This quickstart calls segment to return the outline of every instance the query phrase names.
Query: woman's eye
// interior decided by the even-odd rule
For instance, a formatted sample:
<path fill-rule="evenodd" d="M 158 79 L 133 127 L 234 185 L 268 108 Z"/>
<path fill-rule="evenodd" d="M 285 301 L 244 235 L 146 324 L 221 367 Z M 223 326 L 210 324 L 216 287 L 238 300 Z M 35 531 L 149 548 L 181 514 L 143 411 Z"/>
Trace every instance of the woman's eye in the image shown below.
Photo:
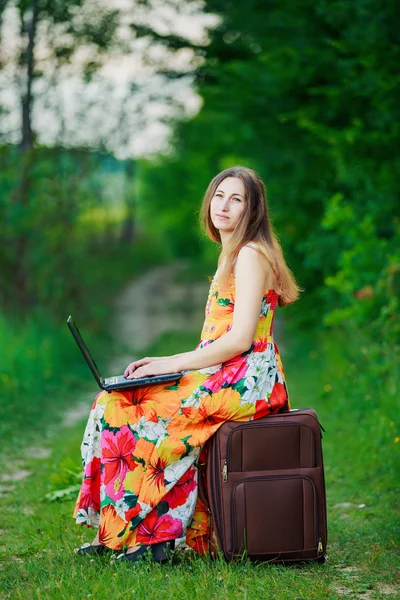
<path fill-rule="evenodd" d="M 241 199 L 239 198 L 234 198 L 235 201 L 241 202 Z"/>

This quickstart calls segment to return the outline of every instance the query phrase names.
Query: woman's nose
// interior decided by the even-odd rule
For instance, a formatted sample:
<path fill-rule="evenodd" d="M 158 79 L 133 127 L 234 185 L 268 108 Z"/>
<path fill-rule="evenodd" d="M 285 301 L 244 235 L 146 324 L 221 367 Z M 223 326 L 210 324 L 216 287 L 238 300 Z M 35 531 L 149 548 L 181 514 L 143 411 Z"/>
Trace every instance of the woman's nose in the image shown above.
<path fill-rule="evenodd" d="M 224 200 L 223 198 L 221 205 L 221 209 L 225 211 L 228 210 L 229 206 L 229 200 L 230 199 L 226 198 Z"/>

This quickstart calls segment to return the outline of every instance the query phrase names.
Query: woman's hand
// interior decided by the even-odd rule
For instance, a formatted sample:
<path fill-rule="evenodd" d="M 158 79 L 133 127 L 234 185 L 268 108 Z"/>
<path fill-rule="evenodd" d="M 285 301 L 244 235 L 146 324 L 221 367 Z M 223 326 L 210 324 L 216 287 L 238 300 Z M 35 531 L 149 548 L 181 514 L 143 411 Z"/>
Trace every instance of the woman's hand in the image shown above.
<path fill-rule="evenodd" d="M 180 371 L 176 358 L 172 357 L 164 357 L 160 358 L 156 357 L 146 357 L 128 365 L 124 372 L 124 377 L 127 379 L 134 379 L 143 377 L 173 373 Z"/>

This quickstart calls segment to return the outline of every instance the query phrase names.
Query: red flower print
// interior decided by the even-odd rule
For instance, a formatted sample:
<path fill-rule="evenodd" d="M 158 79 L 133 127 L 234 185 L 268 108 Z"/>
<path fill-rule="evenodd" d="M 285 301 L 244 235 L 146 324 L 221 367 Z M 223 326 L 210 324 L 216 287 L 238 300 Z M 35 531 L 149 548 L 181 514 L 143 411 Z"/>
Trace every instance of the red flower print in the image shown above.
<path fill-rule="evenodd" d="M 181 537 L 183 529 L 182 528 L 182 523 L 179 519 L 175 519 L 166 513 L 159 518 L 158 515 L 157 510 L 152 510 L 151 512 L 138 527 L 137 535 L 136 539 L 137 543 L 152 544 Z"/>
<path fill-rule="evenodd" d="M 196 489 L 197 483 L 194 479 L 197 470 L 190 467 L 184 474 L 165 496 L 164 499 L 172 509 L 182 505 L 186 502 L 190 492 Z"/>
<path fill-rule="evenodd" d="M 141 509 L 139 502 L 138 504 L 137 502 L 136 506 L 127 510 L 124 516 L 127 522 L 128 522 L 135 518 L 140 513 Z"/>
<path fill-rule="evenodd" d="M 267 347 L 270 342 L 265 340 L 260 340 L 262 341 L 258 341 L 254 342 L 253 347 L 253 352 L 264 352 L 267 348 Z"/>
<path fill-rule="evenodd" d="M 93 480 L 98 476 L 100 469 L 101 461 L 99 457 L 94 457 L 86 466 L 84 472 L 84 476 L 92 478 Z"/>
<path fill-rule="evenodd" d="M 285 387 L 282 383 L 278 382 L 275 384 L 269 399 L 261 399 L 256 401 L 256 418 L 260 418 L 265 416 L 269 414 L 278 412 L 282 408 L 283 408 L 288 401 L 288 397 L 287 392 Z"/>
<path fill-rule="evenodd" d="M 88 507 L 92 507 L 95 512 L 99 512 L 100 508 L 100 458 L 95 457 L 86 465 L 84 473 L 79 504 L 79 508 L 83 508 L 87 510 Z"/>
<path fill-rule="evenodd" d="M 264 399 L 260 400 L 257 400 L 255 404 L 255 414 L 257 419 L 266 416 L 271 413 L 271 407 L 268 401 Z"/>
<path fill-rule="evenodd" d="M 102 452 L 104 467 L 104 481 L 105 485 L 119 477 L 122 482 L 127 472 L 132 471 L 136 468 L 136 464 L 132 457 L 136 444 L 136 439 L 131 431 L 127 426 L 123 426 L 116 434 L 108 430 L 103 430 L 102 435 Z"/>
<path fill-rule="evenodd" d="M 282 383 L 278 382 L 275 384 L 269 399 L 273 412 L 275 412 L 284 406 L 288 399 L 287 391 L 285 387 Z"/>
<path fill-rule="evenodd" d="M 219 391 L 224 384 L 232 384 L 237 382 L 244 377 L 248 369 L 248 365 L 245 357 L 238 356 L 226 362 L 216 373 L 209 377 L 207 381 L 202 385 L 209 390 L 214 393 Z"/>

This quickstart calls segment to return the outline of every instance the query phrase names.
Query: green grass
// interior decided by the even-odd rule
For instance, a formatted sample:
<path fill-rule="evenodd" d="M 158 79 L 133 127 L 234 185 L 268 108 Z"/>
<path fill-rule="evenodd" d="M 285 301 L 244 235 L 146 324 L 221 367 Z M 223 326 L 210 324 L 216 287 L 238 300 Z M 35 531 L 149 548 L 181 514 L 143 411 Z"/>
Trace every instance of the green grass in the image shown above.
<path fill-rule="evenodd" d="M 369 379 L 362 368 L 363 362 L 354 363 L 346 350 L 345 340 L 341 334 L 321 334 L 318 338 L 294 331 L 285 331 L 282 354 L 293 407 L 311 406 L 316 409 L 325 428 L 324 441 L 328 512 L 328 560 L 325 565 L 310 565 L 287 568 L 265 564 L 254 565 L 245 560 L 229 564 L 220 559 L 214 562 L 196 555 L 181 556 L 174 565 L 114 565 L 112 555 L 93 559 L 75 556 L 71 549 L 93 538 L 93 531 L 77 527 L 71 517 L 74 501 L 49 503 L 42 500 L 49 490 L 72 483 L 67 469 L 76 468 L 80 460 L 79 450 L 84 422 L 70 429 L 60 430 L 55 426 L 46 443 L 52 450 L 51 458 L 37 459 L 32 451 L 27 455 L 17 449 L 15 455 L 33 475 L 22 481 L 13 483 L 15 489 L 1 499 L 3 542 L 0 576 L 0 598 L 64 600 L 87 598 L 133 598 L 150 600 L 164 598 L 211 600 L 220 598 L 267 599 L 321 599 L 338 600 L 344 596 L 348 598 L 383 599 L 400 597 L 399 520 L 399 427 L 395 369 L 380 380 Z M 172 333 L 163 336 L 151 349 L 151 353 L 174 352 L 197 343 L 196 335 Z M 361 340 L 354 338 L 353 343 L 360 344 Z"/>
<path fill-rule="evenodd" d="M 22 436 L 25 444 L 36 437 L 52 423 L 66 406 L 87 391 L 87 367 L 77 351 L 71 336 L 65 325 L 58 326 L 42 311 L 35 311 L 25 323 L 0 315 L 0 337 L 5 342 L 0 348 L 0 408 L 2 416 L 0 424 L 0 433 L 3 444 L 0 453 L 12 449 L 14 453 L 13 444 L 19 444 Z M 89 333 L 89 343 L 95 340 Z"/>

